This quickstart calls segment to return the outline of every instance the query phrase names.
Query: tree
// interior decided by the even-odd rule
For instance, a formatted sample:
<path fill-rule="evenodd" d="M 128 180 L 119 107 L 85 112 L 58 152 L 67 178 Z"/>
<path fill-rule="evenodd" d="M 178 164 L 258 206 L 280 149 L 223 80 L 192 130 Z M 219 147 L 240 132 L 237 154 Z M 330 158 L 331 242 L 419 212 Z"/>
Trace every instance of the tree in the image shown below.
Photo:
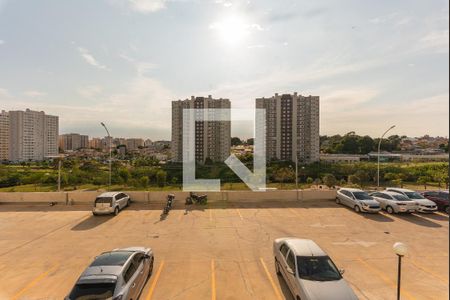
<path fill-rule="evenodd" d="M 331 188 L 335 186 L 337 183 L 337 181 L 334 175 L 330 174 L 326 174 L 322 179 L 324 184 Z"/>
<path fill-rule="evenodd" d="M 281 183 L 281 187 L 283 187 L 283 184 L 287 181 L 291 181 L 295 179 L 295 175 L 294 171 L 290 168 L 280 168 L 276 170 L 274 176 L 275 180 Z"/>
<path fill-rule="evenodd" d="M 159 187 L 161 187 L 165 186 L 167 178 L 167 173 L 165 171 L 161 170 L 159 170 L 156 174 L 156 180 Z"/>
<path fill-rule="evenodd" d="M 242 140 L 238 137 L 232 137 L 231 140 L 231 146 L 236 146 L 241 145 L 243 144 Z"/>
<path fill-rule="evenodd" d="M 144 188 L 147 188 L 149 183 L 149 177 L 147 176 L 142 176 L 139 180 L 139 185 Z"/>
<path fill-rule="evenodd" d="M 427 185 L 431 180 L 432 179 L 428 176 L 420 176 L 417 181 L 417 183 L 424 185 L 424 189 L 426 190 L 427 189 Z"/>
<path fill-rule="evenodd" d="M 359 181 L 359 185 L 363 186 L 366 183 L 370 180 L 370 176 L 369 175 L 366 171 L 362 170 L 359 170 L 354 174 L 358 177 Z"/>
<path fill-rule="evenodd" d="M 306 179 L 306 183 L 308 184 L 312 184 L 314 181 L 315 180 L 311 177 L 309 177 Z"/>
<path fill-rule="evenodd" d="M 354 174 L 355 175 L 349 175 L 348 178 L 348 183 L 353 184 L 360 185 L 361 181 L 359 177 L 358 176 Z"/>
<path fill-rule="evenodd" d="M 122 168 L 119 170 L 119 174 L 118 174 L 120 178 L 121 178 L 124 183 L 128 183 L 129 177 L 130 179 L 130 174 L 129 170 L 125 168 Z"/>
<path fill-rule="evenodd" d="M 398 178 L 397 179 L 391 180 L 392 184 L 397 187 L 402 187 L 403 185 L 402 179 Z"/>
<path fill-rule="evenodd" d="M 249 145 L 254 145 L 254 138 L 249 138 L 248 140 L 247 138 L 246 144 Z"/>

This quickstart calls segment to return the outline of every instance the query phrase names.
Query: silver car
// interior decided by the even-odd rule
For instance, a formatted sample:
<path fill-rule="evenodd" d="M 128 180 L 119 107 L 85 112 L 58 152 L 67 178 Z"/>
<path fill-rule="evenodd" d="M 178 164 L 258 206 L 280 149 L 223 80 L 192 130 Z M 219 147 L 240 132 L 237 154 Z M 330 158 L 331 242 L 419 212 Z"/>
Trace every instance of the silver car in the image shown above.
<path fill-rule="evenodd" d="M 274 241 L 273 246 L 273 251 L 275 259 L 275 267 L 278 275 L 283 277 L 293 295 L 296 300 L 353 300 L 358 298 L 342 276 L 343 271 L 339 271 L 328 255 L 312 240 L 293 238 L 279 238 Z"/>
<path fill-rule="evenodd" d="M 151 248 L 137 247 L 132 247 L 123 249 L 116 249 L 112 251 L 103 253 L 95 258 L 89 267 L 81 274 L 69 295 L 65 297 L 65 300 L 83 300 L 87 299 L 106 300 L 125 300 L 138 299 L 148 279 L 152 275 L 154 258 Z"/>
<path fill-rule="evenodd" d="M 427 199 L 422 195 L 419 193 L 415 191 L 401 188 L 386 188 L 386 191 L 394 192 L 405 195 L 406 196 L 410 199 L 417 203 L 416 210 L 417 211 L 423 213 L 431 213 L 437 211 L 438 209 L 437 204 L 432 201 Z"/>
<path fill-rule="evenodd" d="M 378 213 L 381 209 L 380 204 L 371 197 L 368 193 L 364 191 L 359 189 L 349 188 L 342 188 L 337 191 L 336 204 L 342 204 L 354 209 L 357 213 L 362 212 Z"/>
<path fill-rule="evenodd" d="M 417 206 L 416 202 L 410 199 L 406 196 L 395 192 L 383 191 L 381 192 L 375 192 L 370 195 L 374 197 L 375 201 L 376 199 L 380 204 L 380 206 L 390 214 L 397 213 L 411 213 L 416 211 L 416 206 Z"/>
<path fill-rule="evenodd" d="M 130 196 L 124 193 L 120 192 L 108 192 L 100 195 L 96 197 L 94 204 L 93 210 L 92 211 L 93 215 L 106 214 L 111 214 L 118 215 L 119 211 L 126 207 L 130 205 L 131 201 Z"/>

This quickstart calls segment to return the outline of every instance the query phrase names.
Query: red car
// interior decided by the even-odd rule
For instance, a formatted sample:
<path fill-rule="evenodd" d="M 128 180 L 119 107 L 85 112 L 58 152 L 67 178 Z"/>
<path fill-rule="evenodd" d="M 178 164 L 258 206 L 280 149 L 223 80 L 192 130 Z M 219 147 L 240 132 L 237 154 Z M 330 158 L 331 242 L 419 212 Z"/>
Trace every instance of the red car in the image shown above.
<path fill-rule="evenodd" d="M 438 207 L 438 210 L 443 211 L 445 211 L 448 215 L 449 213 L 449 191 L 427 191 L 422 193 L 423 196 L 428 199 L 436 203 Z"/>

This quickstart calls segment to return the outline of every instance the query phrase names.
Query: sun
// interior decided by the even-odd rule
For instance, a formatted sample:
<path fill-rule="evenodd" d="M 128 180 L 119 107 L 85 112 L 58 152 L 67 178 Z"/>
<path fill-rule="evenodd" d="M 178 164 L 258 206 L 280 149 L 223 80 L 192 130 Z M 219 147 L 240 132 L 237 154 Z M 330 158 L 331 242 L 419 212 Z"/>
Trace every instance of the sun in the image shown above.
<path fill-rule="evenodd" d="M 243 17 L 236 15 L 232 15 L 212 24 L 212 25 L 209 27 L 217 32 L 217 37 L 225 43 L 232 46 L 236 46 L 241 44 L 246 38 L 249 34 L 249 25 Z"/>

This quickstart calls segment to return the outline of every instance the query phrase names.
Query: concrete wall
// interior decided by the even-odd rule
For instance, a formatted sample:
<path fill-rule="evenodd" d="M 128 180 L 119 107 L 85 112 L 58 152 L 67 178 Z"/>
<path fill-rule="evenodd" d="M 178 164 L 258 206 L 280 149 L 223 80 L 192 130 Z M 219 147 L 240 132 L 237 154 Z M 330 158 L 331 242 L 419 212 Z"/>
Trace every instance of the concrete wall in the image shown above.
<path fill-rule="evenodd" d="M 297 196 L 297 191 L 293 190 L 277 190 L 275 191 L 258 192 L 246 191 L 233 191 L 211 192 L 207 193 L 209 202 L 217 202 L 221 201 L 232 202 L 247 202 L 270 201 L 296 201 L 298 195 L 299 200 L 305 201 L 314 200 L 331 200 L 336 198 L 336 190 L 299 190 Z M 56 202 L 62 204 L 74 205 L 81 204 L 92 204 L 94 200 L 101 192 L 92 191 L 74 192 L 34 192 L 30 193 L 12 192 L 0 192 L 0 203 L 43 203 Z M 185 198 L 190 194 L 187 192 L 173 192 L 163 191 L 147 192 L 131 191 L 133 192 L 125 192 L 130 195 L 133 202 L 142 203 L 165 203 L 167 194 L 173 193 L 176 200 L 184 203 Z"/>

